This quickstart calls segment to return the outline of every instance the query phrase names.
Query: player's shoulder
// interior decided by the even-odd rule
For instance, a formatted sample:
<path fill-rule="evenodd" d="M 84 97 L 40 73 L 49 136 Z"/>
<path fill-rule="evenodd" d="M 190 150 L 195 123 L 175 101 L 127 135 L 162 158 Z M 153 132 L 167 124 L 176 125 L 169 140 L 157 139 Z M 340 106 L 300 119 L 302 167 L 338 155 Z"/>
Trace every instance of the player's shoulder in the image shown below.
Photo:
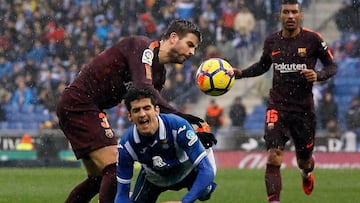
<path fill-rule="evenodd" d="M 134 36 L 129 36 L 124 38 L 119 41 L 118 45 L 121 46 L 128 45 L 128 48 L 138 49 L 140 47 L 148 47 L 152 40 L 146 36 L 136 35 L 132 35 Z"/>
<path fill-rule="evenodd" d="M 279 31 L 273 32 L 269 34 L 266 38 L 266 40 L 271 40 L 281 38 L 281 30 Z"/>
<path fill-rule="evenodd" d="M 308 38 L 312 38 L 323 41 L 323 39 L 322 35 L 318 32 L 315 31 L 311 29 L 306 27 L 302 27 L 301 30 L 302 35 Z"/>
<path fill-rule="evenodd" d="M 281 39 L 281 31 L 278 31 L 274 32 L 267 36 L 265 40 L 265 44 L 269 44 L 268 45 L 278 41 Z"/>
<path fill-rule="evenodd" d="M 160 117 L 165 126 L 166 129 L 169 130 L 174 130 L 178 132 L 178 133 L 185 130 L 192 129 L 192 127 L 186 120 L 181 117 L 177 115 L 173 114 L 169 113 L 171 114 L 160 114 Z"/>
<path fill-rule="evenodd" d="M 161 112 L 160 117 L 165 123 L 172 124 L 172 125 L 175 124 L 179 123 L 186 122 L 186 120 L 179 116 L 175 114 L 170 113 L 164 114 L 166 113 L 162 113 Z"/>
<path fill-rule="evenodd" d="M 135 126 L 133 125 L 132 125 L 126 129 L 119 141 L 120 144 L 125 144 L 125 143 L 130 141 L 131 143 L 132 141 L 133 135 L 133 131 Z"/>

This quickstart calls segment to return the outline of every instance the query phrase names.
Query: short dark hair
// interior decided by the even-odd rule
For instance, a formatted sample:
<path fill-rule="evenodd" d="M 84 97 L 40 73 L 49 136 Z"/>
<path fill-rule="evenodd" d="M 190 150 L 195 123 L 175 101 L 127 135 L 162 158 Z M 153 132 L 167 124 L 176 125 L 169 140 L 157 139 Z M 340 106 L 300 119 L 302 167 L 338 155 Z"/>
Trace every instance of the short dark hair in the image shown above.
<path fill-rule="evenodd" d="M 124 102 L 125 100 L 125 105 L 128 111 L 132 110 L 131 109 L 131 102 L 137 100 L 146 98 L 150 98 L 152 104 L 155 106 L 157 101 L 154 95 L 150 89 L 144 88 L 137 88 L 134 87 L 130 88 L 125 96 Z"/>
<path fill-rule="evenodd" d="M 296 0 L 282 0 L 281 3 L 282 4 L 298 4 L 300 3 Z"/>
<path fill-rule="evenodd" d="M 169 38 L 171 33 L 175 32 L 181 38 L 185 37 L 188 33 L 191 33 L 197 36 L 200 42 L 202 41 L 202 35 L 199 28 L 193 23 L 191 21 L 185 20 L 175 19 L 177 20 L 173 20 L 169 25 L 167 29 L 162 37 L 162 39 L 167 39 Z"/>

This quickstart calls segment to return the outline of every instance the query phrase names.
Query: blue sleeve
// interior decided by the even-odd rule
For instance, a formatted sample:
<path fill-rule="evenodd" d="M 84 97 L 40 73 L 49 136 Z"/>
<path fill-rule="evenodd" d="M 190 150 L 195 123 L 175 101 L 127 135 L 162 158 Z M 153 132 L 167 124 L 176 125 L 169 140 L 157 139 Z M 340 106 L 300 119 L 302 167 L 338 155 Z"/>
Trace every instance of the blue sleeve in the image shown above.
<path fill-rule="evenodd" d="M 131 180 L 133 176 L 133 169 L 134 161 L 130 155 L 125 148 L 123 144 L 120 143 L 118 147 L 118 158 L 116 175 L 117 181 L 117 191 L 115 199 L 115 203 L 129 203 L 131 202 L 129 197 L 130 187 Z"/>
<path fill-rule="evenodd" d="M 183 197 L 182 202 L 183 203 L 191 203 L 196 201 L 203 193 L 209 185 L 213 182 L 215 175 L 212 167 L 207 157 L 204 157 L 199 163 L 197 167 L 198 173 L 198 174 L 191 188 L 187 194 Z"/>

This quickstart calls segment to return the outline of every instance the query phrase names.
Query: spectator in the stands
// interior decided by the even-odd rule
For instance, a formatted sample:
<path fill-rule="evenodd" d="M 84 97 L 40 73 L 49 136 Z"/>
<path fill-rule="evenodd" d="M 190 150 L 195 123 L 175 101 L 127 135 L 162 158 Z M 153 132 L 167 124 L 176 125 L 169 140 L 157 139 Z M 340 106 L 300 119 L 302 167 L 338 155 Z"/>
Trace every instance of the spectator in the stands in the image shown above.
<path fill-rule="evenodd" d="M 2 78 L 6 76 L 9 76 L 12 72 L 12 65 L 10 61 L 8 61 L 5 55 L 5 53 L 0 53 L 0 78 Z"/>
<path fill-rule="evenodd" d="M 40 65 L 41 63 L 47 55 L 47 51 L 45 47 L 40 40 L 35 40 L 34 45 L 31 49 L 29 53 L 27 54 L 27 58 L 33 60 L 36 66 Z"/>
<path fill-rule="evenodd" d="M 324 94 L 324 95 L 320 101 L 319 102 L 318 109 L 318 113 L 320 121 L 320 127 L 321 129 L 325 129 L 329 122 L 335 120 L 335 122 L 338 118 L 338 105 L 335 100 L 334 101 L 333 95 L 330 91 L 326 91 Z"/>
<path fill-rule="evenodd" d="M 249 10 L 244 0 L 241 0 L 240 6 L 234 20 L 234 31 L 236 32 L 235 36 L 236 46 L 236 55 L 238 60 L 236 66 L 241 67 L 247 66 L 249 59 L 253 52 L 252 41 L 253 31 L 255 27 L 255 20 L 254 16 Z"/>
<path fill-rule="evenodd" d="M 358 96 L 354 96 L 352 99 L 350 104 L 348 108 L 345 113 L 345 120 L 347 129 L 354 131 L 357 135 L 358 138 L 360 138 L 360 97 Z"/>
<path fill-rule="evenodd" d="M 352 5 L 348 3 L 349 2 L 345 0 L 341 2 L 341 6 L 337 12 L 336 11 L 335 16 L 334 18 L 336 26 L 341 35 L 340 38 L 341 42 L 344 43 L 348 42 L 350 40 L 350 36 L 355 30 L 355 24 L 356 14 L 355 10 L 352 6 Z"/>
<path fill-rule="evenodd" d="M 16 105 L 33 104 L 34 100 L 33 94 L 30 88 L 26 85 L 24 76 L 19 76 L 18 78 L 17 76 L 15 83 L 17 86 L 17 87 L 12 97 L 11 102 L 12 104 Z"/>
<path fill-rule="evenodd" d="M 240 96 L 238 96 L 234 98 L 233 102 L 230 107 L 229 114 L 229 118 L 231 119 L 231 123 L 232 127 L 243 129 L 245 120 L 246 118 L 246 109 L 242 101 L 242 97 Z"/>
<path fill-rule="evenodd" d="M 221 16 L 221 18 L 223 22 L 223 28 L 224 34 L 226 34 L 229 36 L 234 36 L 234 21 L 238 11 L 235 6 L 233 0 L 227 0 L 226 4 L 225 5 L 222 9 Z"/>

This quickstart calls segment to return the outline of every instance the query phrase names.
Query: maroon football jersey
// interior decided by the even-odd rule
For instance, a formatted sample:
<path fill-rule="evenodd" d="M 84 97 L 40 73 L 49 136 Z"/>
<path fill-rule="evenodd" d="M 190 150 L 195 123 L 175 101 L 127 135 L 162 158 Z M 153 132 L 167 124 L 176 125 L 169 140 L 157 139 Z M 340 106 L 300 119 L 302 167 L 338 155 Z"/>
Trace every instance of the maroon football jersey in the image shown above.
<path fill-rule="evenodd" d="M 159 64 L 158 54 L 159 50 L 159 42 L 155 42 L 155 46 L 150 46 L 152 40 L 143 36 L 134 36 L 122 40 L 115 45 L 105 50 L 92 59 L 89 63 L 83 66 L 77 78 L 72 82 L 68 88 L 74 90 L 72 94 L 78 94 L 86 102 L 94 103 L 101 109 L 106 109 L 115 106 L 120 103 L 127 91 L 131 86 L 152 89 L 158 101 L 161 111 L 167 113 L 177 111 L 172 107 L 161 97 L 159 92 L 163 86 L 166 78 L 166 70 L 163 64 Z"/>
<path fill-rule="evenodd" d="M 248 68 L 242 71 L 242 77 L 252 77 L 260 75 L 272 68 L 273 70 L 273 84 L 270 90 L 269 108 L 274 108 L 279 110 L 300 112 L 309 111 L 314 112 L 314 104 L 312 91 L 313 83 L 306 80 L 300 73 L 301 70 L 306 69 L 315 69 L 318 58 L 324 66 L 320 70 L 316 70 L 318 81 L 324 81 L 336 74 L 337 70 L 337 65 L 334 63 L 332 54 L 321 36 L 313 31 L 306 28 L 301 28 L 301 32 L 296 36 L 292 38 L 283 38 L 281 31 L 280 31 L 269 36 L 265 41 L 262 55 L 259 61 Z"/>

